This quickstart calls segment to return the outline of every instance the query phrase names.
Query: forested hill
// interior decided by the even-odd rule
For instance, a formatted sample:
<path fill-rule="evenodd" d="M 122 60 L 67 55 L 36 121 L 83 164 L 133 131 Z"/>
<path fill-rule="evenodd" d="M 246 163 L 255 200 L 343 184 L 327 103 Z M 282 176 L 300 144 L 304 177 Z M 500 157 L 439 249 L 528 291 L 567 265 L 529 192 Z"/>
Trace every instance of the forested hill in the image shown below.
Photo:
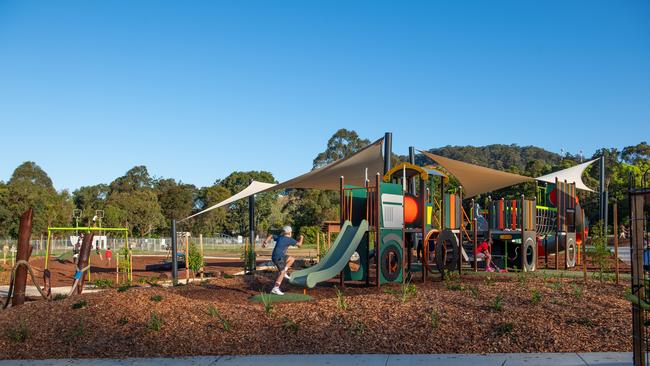
<path fill-rule="evenodd" d="M 493 144 L 485 146 L 447 146 L 428 150 L 429 152 L 449 158 L 504 171 L 518 172 L 522 174 L 529 173 L 540 173 L 539 168 L 552 166 L 556 166 L 560 164 L 562 160 L 560 155 L 535 146 L 525 146 L 523 147 L 516 145 Z M 422 155 L 416 155 L 416 163 L 423 165 L 431 162 Z M 536 161 L 538 165 L 537 170 L 532 166 Z"/>

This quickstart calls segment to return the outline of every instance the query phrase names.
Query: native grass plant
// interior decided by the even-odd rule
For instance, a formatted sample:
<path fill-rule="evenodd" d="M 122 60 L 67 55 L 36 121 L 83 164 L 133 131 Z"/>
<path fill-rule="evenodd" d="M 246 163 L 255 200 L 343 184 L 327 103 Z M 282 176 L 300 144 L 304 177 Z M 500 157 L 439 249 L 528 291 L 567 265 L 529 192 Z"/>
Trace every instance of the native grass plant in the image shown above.
<path fill-rule="evenodd" d="M 366 324 L 359 320 L 355 320 L 349 325 L 348 330 L 348 332 L 352 335 L 356 336 L 360 336 L 364 334 L 366 330 Z"/>
<path fill-rule="evenodd" d="M 282 327 L 285 332 L 292 332 L 293 334 L 297 334 L 300 328 L 300 325 L 286 316 L 285 315 L 282 319 Z"/>
<path fill-rule="evenodd" d="M 9 340 L 15 343 L 21 343 L 25 341 L 29 337 L 30 333 L 29 329 L 24 319 L 20 319 L 17 325 L 10 327 L 6 330 L 6 335 Z"/>
<path fill-rule="evenodd" d="M 462 285 L 460 275 L 456 272 L 445 270 L 444 275 L 444 281 L 446 289 L 450 290 L 451 291 L 460 291 L 464 290 L 464 286 Z"/>
<path fill-rule="evenodd" d="M 223 330 L 227 332 L 231 330 L 232 326 L 230 322 L 225 316 L 221 314 L 217 308 L 212 304 L 211 303 L 208 307 L 208 308 L 206 313 L 211 317 L 216 318 L 220 321 Z"/>
<path fill-rule="evenodd" d="M 163 296 L 159 295 L 154 295 L 150 297 L 150 300 L 154 302 L 161 302 L 163 300 Z"/>
<path fill-rule="evenodd" d="M 584 290 L 583 286 L 575 285 L 574 283 L 572 293 L 575 298 L 579 300 L 582 299 L 582 298 L 584 294 Z"/>
<path fill-rule="evenodd" d="M 118 267 L 119 272 L 122 273 L 128 272 L 129 267 L 130 263 L 129 258 L 129 249 L 125 246 L 117 251 L 117 256 L 119 256 L 119 260 Z"/>
<path fill-rule="evenodd" d="M 54 295 L 53 299 L 54 301 L 58 301 L 63 300 L 67 298 L 67 295 L 65 294 L 59 293 L 55 295 Z"/>
<path fill-rule="evenodd" d="M 472 297 L 472 298 L 477 299 L 479 298 L 479 290 L 478 286 L 468 286 L 468 288 L 467 288 Z"/>
<path fill-rule="evenodd" d="M 554 282 L 553 283 L 553 288 L 555 291 L 559 291 L 563 288 L 564 284 L 564 276 L 565 276 L 563 272 L 560 272 L 556 277 Z"/>
<path fill-rule="evenodd" d="M 80 318 L 77 323 L 70 331 L 67 337 L 66 338 L 66 342 L 69 344 L 73 344 L 78 340 L 83 337 L 85 330 L 85 325 L 84 320 Z"/>
<path fill-rule="evenodd" d="M 152 312 L 150 316 L 150 318 L 147 323 L 147 329 L 151 331 L 156 331 L 156 332 L 161 330 L 163 325 L 164 325 L 164 320 L 162 316 L 156 312 Z"/>
<path fill-rule="evenodd" d="M 117 292 L 125 292 L 129 290 L 132 286 L 131 283 L 127 283 L 129 282 L 122 284 L 117 288 Z"/>
<path fill-rule="evenodd" d="M 402 303 L 403 303 L 407 302 L 409 298 L 416 296 L 417 292 L 417 288 L 416 285 L 409 282 L 410 283 L 405 283 L 401 284 L 400 291 L 400 299 Z"/>
<path fill-rule="evenodd" d="M 344 293 L 337 287 L 335 287 L 336 294 L 337 298 L 337 305 L 338 309 L 342 311 L 346 311 L 348 310 L 348 306 Z"/>
<path fill-rule="evenodd" d="M 487 286 L 493 286 L 495 284 L 495 280 L 493 276 L 487 275 L 484 280 L 484 284 Z"/>
<path fill-rule="evenodd" d="M 509 322 L 503 322 L 498 325 L 495 330 L 498 336 L 503 336 L 507 334 L 512 333 L 514 327 L 513 323 Z"/>
<path fill-rule="evenodd" d="M 128 324 L 129 321 L 127 317 L 125 316 L 121 317 L 117 320 L 118 325 L 124 326 L 124 325 Z"/>
<path fill-rule="evenodd" d="M 432 309 L 429 314 L 429 318 L 432 329 L 434 329 L 434 330 L 438 328 L 440 320 L 440 315 L 438 310 L 436 309 Z"/>
<path fill-rule="evenodd" d="M 494 299 L 491 304 L 491 308 L 495 310 L 496 311 L 501 311 L 503 308 L 504 303 L 504 299 L 502 295 L 501 294 L 497 294 L 497 295 Z"/>
<path fill-rule="evenodd" d="M 273 311 L 274 307 L 272 303 L 272 299 L 271 294 L 260 292 L 260 298 L 262 302 L 264 311 L 266 315 L 270 315 Z"/>
<path fill-rule="evenodd" d="M 541 302 L 542 298 L 542 297 L 541 293 L 537 290 L 533 290 L 531 294 L 531 303 L 534 304 L 538 304 Z"/>
<path fill-rule="evenodd" d="M 240 257 L 244 263 L 244 267 L 246 274 L 251 273 L 254 266 L 254 264 L 256 260 L 256 255 L 255 251 L 251 249 L 250 243 L 246 243 L 244 249 L 244 251 Z"/>
<path fill-rule="evenodd" d="M 529 273 L 523 269 L 522 269 L 517 272 L 517 279 L 521 287 L 525 287 L 527 285 L 528 281 Z M 516 266 L 515 269 L 516 271 Z"/>

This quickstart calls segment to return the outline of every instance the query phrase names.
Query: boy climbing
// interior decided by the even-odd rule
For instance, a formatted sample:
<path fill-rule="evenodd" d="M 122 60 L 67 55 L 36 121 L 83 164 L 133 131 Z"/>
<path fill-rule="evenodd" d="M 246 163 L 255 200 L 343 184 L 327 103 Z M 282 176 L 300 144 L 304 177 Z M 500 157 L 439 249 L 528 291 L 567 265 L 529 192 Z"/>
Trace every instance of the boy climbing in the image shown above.
<path fill-rule="evenodd" d="M 488 241 L 484 240 L 477 246 L 475 254 L 477 258 L 480 258 L 485 259 L 486 263 L 485 267 L 487 272 L 493 272 L 494 270 L 491 265 L 491 256 L 489 250 L 489 246 Z"/>
<path fill-rule="evenodd" d="M 276 243 L 272 253 L 272 260 L 279 272 L 278 276 L 275 282 L 275 285 L 271 291 L 271 293 L 278 295 L 283 295 L 284 293 L 280 290 L 280 286 L 284 278 L 290 279 L 287 272 L 296 259 L 286 254 L 289 246 L 296 246 L 300 247 L 302 245 L 304 237 L 301 235 L 298 241 L 297 241 L 291 237 L 292 233 L 292 228 L 289 226 L 284 226 L 281 235 L 278 236 L 270 235 L 262 242 L 262 247 L 265 247 L 272 238 Z"/>

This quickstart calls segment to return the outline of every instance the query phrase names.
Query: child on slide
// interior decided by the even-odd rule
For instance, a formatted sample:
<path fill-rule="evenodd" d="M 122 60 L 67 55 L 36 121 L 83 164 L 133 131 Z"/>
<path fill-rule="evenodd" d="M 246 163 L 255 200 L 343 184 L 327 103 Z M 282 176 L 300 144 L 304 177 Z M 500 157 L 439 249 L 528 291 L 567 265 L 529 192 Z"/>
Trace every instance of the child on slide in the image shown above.
<path fill-rule="evenodd" d="M 284 293 L 280 290 L 280 286 L 284 278 L 290 279 L 287 272 L 296 259 L 286 254 L 289 246 L 295 245 L 299 247 L 302 245 L 304 237 L 301 235 L 298 241 L 297 241 L 291 237 L 292 233 L 292 228 L 289 226 L 284 226 L 281 235 L 277 236 L 269 235 L 262 243 L 262 247 L 265 247 L 271 239 L 275 239 L 276 243 L 272 253 L 272 260 L 279 272 L 278 276 L 275 282 L 275 285 L 271 291 L 271 293 L 278 295 L 283 295 Z"/>
<path fill-rule="evenodd" d="M 481 258 L 485 260 L 486 262 L 486 272 L 494 272 L 494 270 L 491 265 L 491 256 L 489 250 L 489 246 L 488 241 L 484 240 L 477 246 L 475 254 L 477 258 Z"/>

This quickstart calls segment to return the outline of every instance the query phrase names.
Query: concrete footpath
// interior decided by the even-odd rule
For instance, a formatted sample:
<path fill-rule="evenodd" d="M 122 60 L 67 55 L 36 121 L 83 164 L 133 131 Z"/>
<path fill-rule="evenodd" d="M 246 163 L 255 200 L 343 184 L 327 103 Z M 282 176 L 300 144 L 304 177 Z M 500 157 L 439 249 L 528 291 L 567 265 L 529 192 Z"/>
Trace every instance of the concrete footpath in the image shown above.
<path fill-rule="evenodd" d="M 338 365 L 353 366 L 459 366 L 463 365 L 476 366 L 482 365 L 493 366 L 512 366 L 516 365 L 527 366 L 583 366 L 587 365 L 610 366 L 632 365 L 632 353 L 605 353 L 527 353 L 493 354 L 482 355 L 476 354 L 444 354 L 422 355 L 387 355 L 373 354 L 351 355 L 328 354 L 320 355 L 280 355 L 258 356 L 211 356 L 168 358 L 89 359 L 35 360 L 12 360 L 0 361 L 0 366 L 16 366 L 20 365 L 31 366 L 73 366 L 80 365 L 95 366 L 124 365 L 147 366 L 266 366 L 270 365 L 297 366 L 313 365 L 320 366 L 334 366 Z"/>

